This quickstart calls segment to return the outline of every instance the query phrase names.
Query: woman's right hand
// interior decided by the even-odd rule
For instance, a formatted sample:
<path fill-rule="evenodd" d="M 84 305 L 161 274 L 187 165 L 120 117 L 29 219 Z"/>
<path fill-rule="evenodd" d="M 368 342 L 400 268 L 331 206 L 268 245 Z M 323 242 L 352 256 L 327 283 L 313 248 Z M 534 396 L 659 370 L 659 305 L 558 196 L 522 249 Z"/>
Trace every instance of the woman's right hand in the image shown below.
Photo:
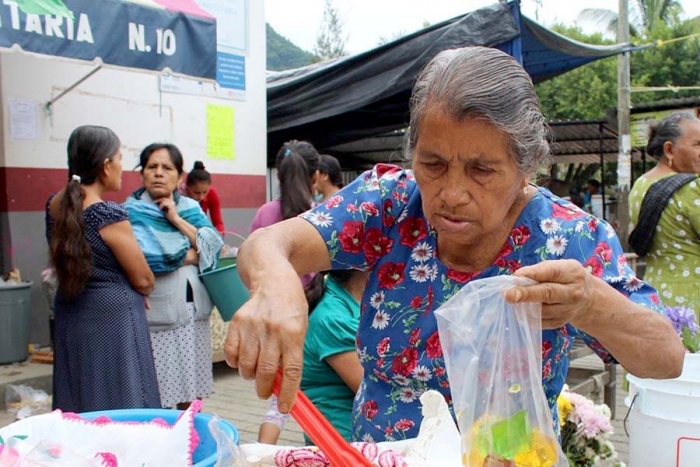
<path fill-rule="evenodd" d="M 265 280 L 252 292 L 250 300 L 237 310 L 230 322 L 224 348 L 227 363 L 232 367 L 237 368 L 245 380 L 255 379 L 257 395 L 266 400 L 272 393 L 272 386 L 280 365 L 283 375 L 279 398 L 279 408 L 281 413 L 288 413 L 293 404 L 301 381 L 303 361 L 303 349 L 308 320 L 308 308 L 301 281 L 290 265 Z"/>
<path fill-rule="evenodd" d="M 199 263 L 199 257 L 197 251 L 193 248 L 189 248 L 187 251 L 186 256 L 184 261 L 184 265 L 198 265 Z"/>

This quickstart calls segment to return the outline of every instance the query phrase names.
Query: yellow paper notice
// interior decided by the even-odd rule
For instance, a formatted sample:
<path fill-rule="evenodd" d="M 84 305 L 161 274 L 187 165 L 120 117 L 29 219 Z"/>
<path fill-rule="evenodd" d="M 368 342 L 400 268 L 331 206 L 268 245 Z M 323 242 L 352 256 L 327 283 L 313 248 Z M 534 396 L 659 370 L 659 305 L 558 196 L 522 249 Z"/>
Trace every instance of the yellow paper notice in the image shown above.
<path fill-rule="evenodd" d="M 207 133 L 207 155 L 210 158 L 223 159 L 234 159 L 234 108 L 229 106 L 219 105 L 207 104 L 206 111 Z"/>

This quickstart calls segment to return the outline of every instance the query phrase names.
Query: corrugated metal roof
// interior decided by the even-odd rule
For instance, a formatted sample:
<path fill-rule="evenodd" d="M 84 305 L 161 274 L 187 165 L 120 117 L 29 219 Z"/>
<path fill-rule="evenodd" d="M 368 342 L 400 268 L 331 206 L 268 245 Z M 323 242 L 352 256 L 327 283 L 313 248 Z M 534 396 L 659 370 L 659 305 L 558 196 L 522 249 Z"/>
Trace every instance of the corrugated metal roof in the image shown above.
<path fill-rule="evenodd" d="M 617 135 L 604 120 L 596 121 L 585 121 L 556 121 L 549 124 L 550 130 L 550 146 L 553 163 L 577 163 L 592 164 L 601 162 L 601 155 L 605 162 L 616 162 L 618 155 L 618 139 Z M 321 151 L 336 156 L 344 166 L 348 166 L 349 161 L 355 162 L 350 166 L 357 167 L 368 166 L 380 162 L 389 162 L 399 164 L 407 162 L 403 152 L 403 146 L 405 131 L 402 130 L 366 138 L 323 149 Z M 642 155 L 638 152 L 633 152 L 633 160 L 642 160 Z"/>

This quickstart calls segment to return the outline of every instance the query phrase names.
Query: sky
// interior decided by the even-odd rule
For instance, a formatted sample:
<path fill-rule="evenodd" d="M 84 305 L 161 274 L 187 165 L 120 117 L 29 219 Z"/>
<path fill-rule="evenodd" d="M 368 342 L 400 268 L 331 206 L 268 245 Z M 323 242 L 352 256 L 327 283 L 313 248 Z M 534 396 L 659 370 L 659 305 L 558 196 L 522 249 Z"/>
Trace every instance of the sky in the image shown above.
<path fill-rule="evenodd" d="M 496 2 L 496 0 L 333 0 L 333 4 L 338 10 L 343 23 L 343 31 L 347 35 L 346 50 L 352 54 L 364 52 L 377 46 L 381 38 L 391 39 L 397 35 L 410 33 L 422 28 L 425 21 L 434 24 Z M 305 50 L 312 51 L 323 16 L 324 0 L 265 0 L 265 12 L 266 20 L 277 32 Z M 617 11 L 618 2 L 614 0 L 540 0 L 539 11 L 535 0 L 521 0 L 521 9 L 524 15 L 545 25 L 559 23 L 574 25 L 580 11 L 586 8 L 605 8 Z M 680 0 L 688 18 L 700 15 L 700 0 Z"/>

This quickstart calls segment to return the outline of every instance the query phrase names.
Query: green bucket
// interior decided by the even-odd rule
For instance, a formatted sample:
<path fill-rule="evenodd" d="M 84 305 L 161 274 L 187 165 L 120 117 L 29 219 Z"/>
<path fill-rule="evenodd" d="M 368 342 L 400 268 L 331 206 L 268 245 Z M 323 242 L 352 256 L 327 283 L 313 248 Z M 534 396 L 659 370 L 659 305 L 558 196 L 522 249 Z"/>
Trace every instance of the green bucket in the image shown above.
<path fill-rule="evenodd" d="M 225 321 L 230 321 L 234 314 L 249 298 L 249 291 L 242 282 L 237 269 L 236 258 L 223 258 L 219 260 L 219 268 L 199 275 L 212 301 L 217 308 L 224 322 Z"/>

